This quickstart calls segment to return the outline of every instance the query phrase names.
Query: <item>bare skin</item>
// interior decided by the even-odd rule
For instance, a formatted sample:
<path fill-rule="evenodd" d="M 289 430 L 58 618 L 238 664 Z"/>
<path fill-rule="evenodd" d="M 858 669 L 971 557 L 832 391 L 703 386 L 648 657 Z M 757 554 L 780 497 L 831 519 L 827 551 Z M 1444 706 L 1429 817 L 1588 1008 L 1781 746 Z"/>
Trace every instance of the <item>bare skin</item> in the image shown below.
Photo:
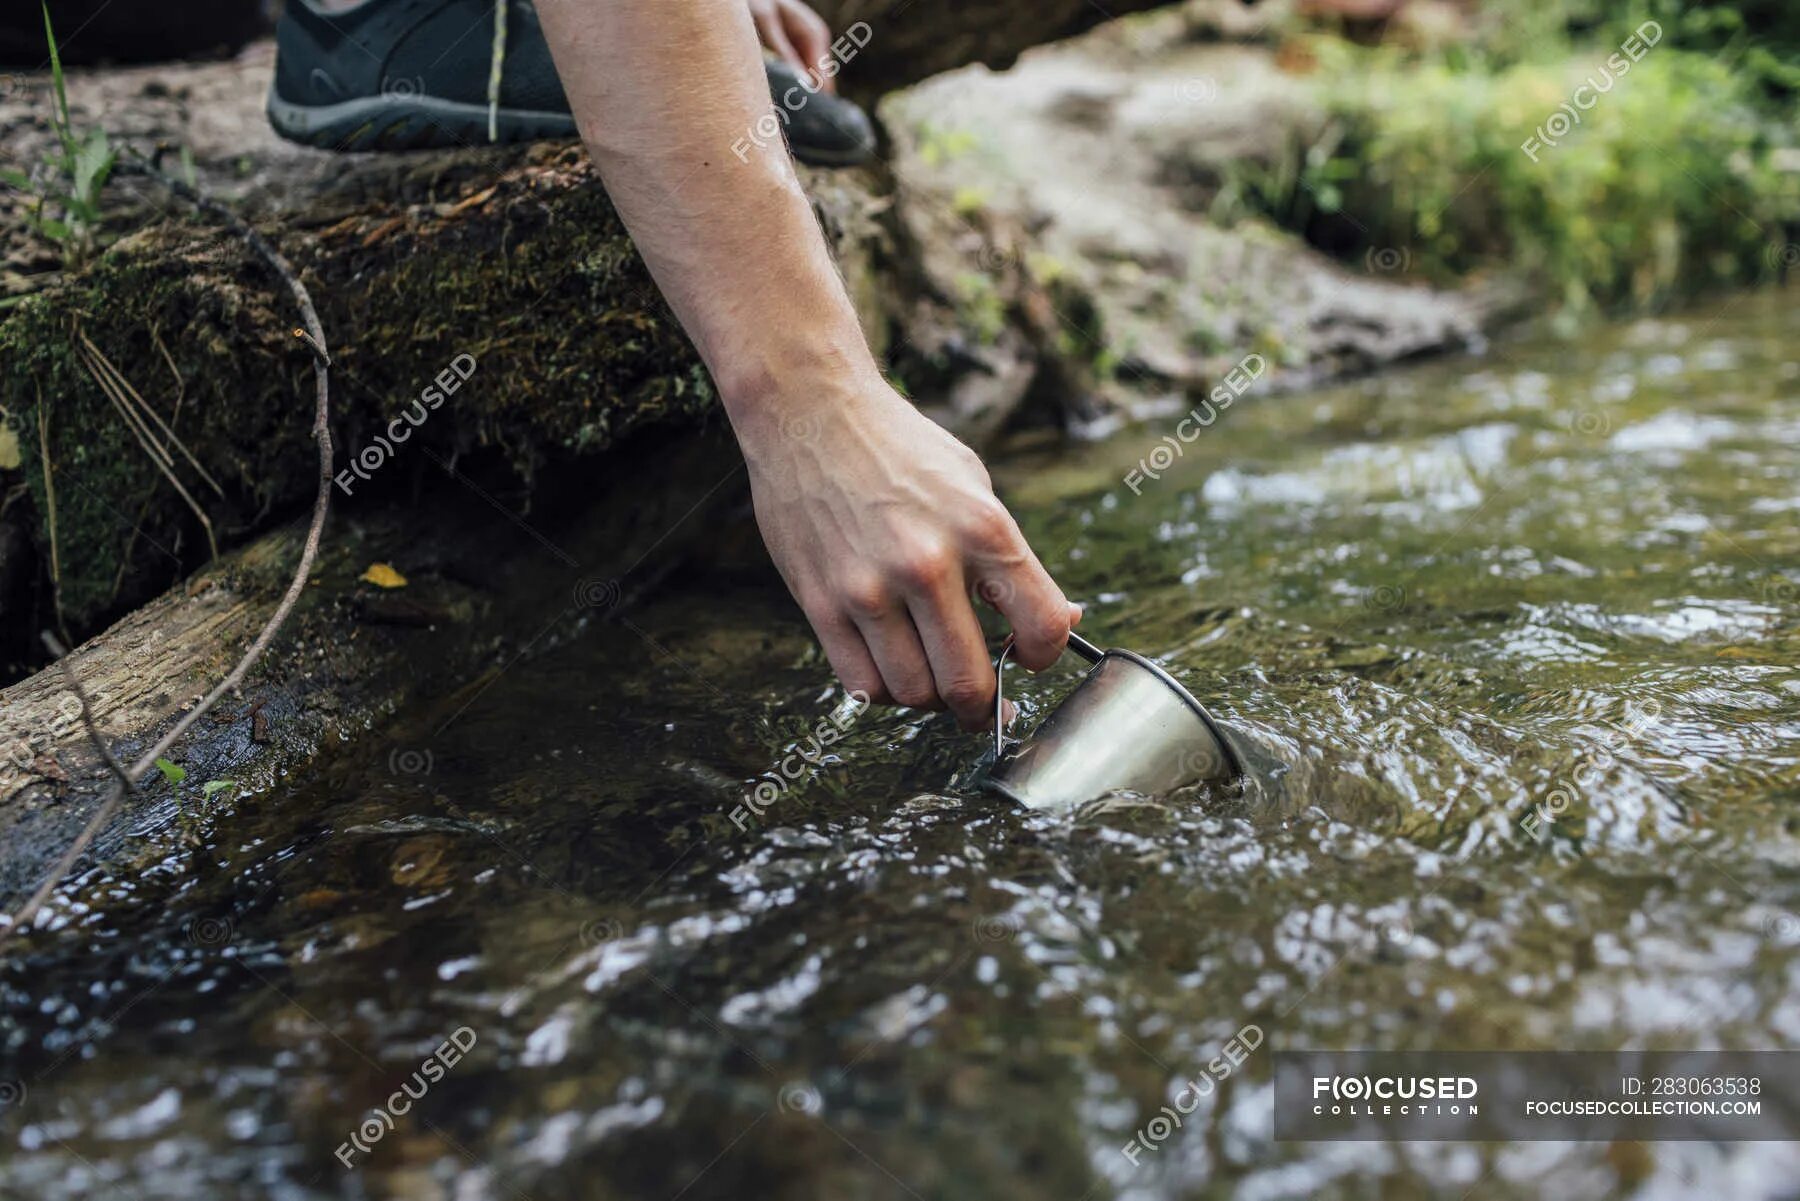
<path fill-rule="evenodd" d="M 748 0 L 748 7 L 759 39 L 762 45 L 804 73 L 830 53 L 831 32 L 825 21 L 800 0 Z M 827 93 L 836 93 L 835 78 L 823 78 L 823 88 Z"/>
<path fill-rule="evenodd" d="M 744 162 L 732 150 L 771 106 L 757 41 L 765 19 L 777 20 L 795 53 L 828 52 L 794 0 L 686 0 L 538 0 L 543 26 L 583 138 L 634 241 L 712 374 L 746 459 L 757 519 L 769 552 L 846 688 L 916 708 L 948 708 L 970 729 L 990 726 L 994 691 L 990 661 L 970 596 L 977 593 L 1008 617 L 1022 665 L 1038 671 L 1056 661 L 1080 612 L 1055 585 L 996 496 L 979 458 L 893 391 L 880 374 L 788 155 L 779 141 L 751 148 Z"/>

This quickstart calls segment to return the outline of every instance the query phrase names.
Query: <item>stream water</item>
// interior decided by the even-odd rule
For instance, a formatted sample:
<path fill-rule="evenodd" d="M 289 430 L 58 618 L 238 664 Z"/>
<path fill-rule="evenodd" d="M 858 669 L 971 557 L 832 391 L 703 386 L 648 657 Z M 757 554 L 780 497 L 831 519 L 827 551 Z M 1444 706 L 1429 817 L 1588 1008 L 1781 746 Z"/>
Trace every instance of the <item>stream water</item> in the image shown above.
<path fill-rule="evenodd" d="M 1009 1198 L 1648 1198 L 1800 1196 L 1800 1143 L 1418 1144 L 1277 1142 L 1271 1129 L 1271 1048 L 1800 1048 L 1800 309 L 1776 292 L 1609 328 L 1572 343 L 1532 337 L 1314 394 L 1240 400 L 1136 494 L 1122 481 L 1167 430 L 1136 428 L 1100 445 L 1011 459 L 995 473 L 1028 533 L 1086 616 L 1085 634 L 1155 655 L 1289 768 L 1268 795 L 1105 800 L 1073 813 L 1028 813 L 962 785 L 982 743 L 939 717 L 866 711 L 804 771 L 779 767 L 842 702 L 792 603 L 763 584 L 692 577 L 617 621 L 559 628 L 496 678 L 394 722 L 300 780 L 237 802 L 221 837 L 129 878 L 95 870 L 57 903 L 62 933 L 0 963 L 0 1195 L 9 1198 Z M 1172 1133 L 1131 1159 L 1120 1148 L 1248 1024 L 1267 1040 Z M 1069 685 L 1074 666 L 1016 681 L 1027 723 Z"/>

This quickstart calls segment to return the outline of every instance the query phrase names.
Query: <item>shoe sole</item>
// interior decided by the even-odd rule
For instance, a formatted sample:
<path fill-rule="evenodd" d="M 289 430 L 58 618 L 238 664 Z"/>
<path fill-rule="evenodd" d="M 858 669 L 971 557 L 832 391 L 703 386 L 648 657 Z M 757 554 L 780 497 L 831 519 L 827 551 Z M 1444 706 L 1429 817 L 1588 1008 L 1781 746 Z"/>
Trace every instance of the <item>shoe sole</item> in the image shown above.
<path fill-rule="evenodd" d="M 483 146 L 495 141 L 504 143 L 576 137 L 578 130 L 571 114 L 501 108 L 495 113 L 495 139 L 489 140 L 489 107 L 422 95 L 385 95 L 359 98 L 323 106 L 297 105 L 282 98 L 271 88 L 267 103 L 267 116 L 279 136 L 307 146 L 338 151 L 384 151 Z"/>
<path fill-rule="evenodd" d="M 385 95 L 359 98 L 324 106 L 299 105 L 285 100 L 271 87 L 265 111 L 274 130 L 285 139 L 311 147 L 342 152 L 418 150 L 571 138 L 579 133 L 572 115 L 566 113 L 500 108 L 495 114 L 495 138 L 489 141 L 489 107 L 422 95 Z M 851 167 L 870 160 L 873 146 L 857 146 L 840 150 L 808 148 L 793 151 L 801 163 L 819 167 Z"/>

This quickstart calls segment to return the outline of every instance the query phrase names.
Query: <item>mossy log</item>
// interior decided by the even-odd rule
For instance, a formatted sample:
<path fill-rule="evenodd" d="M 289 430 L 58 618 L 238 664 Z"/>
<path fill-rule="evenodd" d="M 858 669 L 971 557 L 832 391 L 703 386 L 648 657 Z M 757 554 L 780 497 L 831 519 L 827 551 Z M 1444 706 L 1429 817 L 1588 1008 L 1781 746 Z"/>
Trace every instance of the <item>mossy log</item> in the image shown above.
<path fill-rule="evenodd" d="M 710 382 L 653 286 L 581 151 L 564 146 L 487 153 L 493 172 L 473 182 L 450 180 L 407 203 L 365 209 L 311 230 L 273 229 L 312 293 L 330 342 L 334 371 L 333 424 L 341 468 L 339 502 L 386 494 L 477 449 L 503 457 L 524 480 L 550 456 L 602 452 L 636 429 L 673 420 L 697 425 L 715 410 Z M 7 406 L 25 432 L 22 466 L 39 514 L 56 513 L 61 615 L 77 628 L 153 593 L 208 553 L 207 531 L 106 393 L 81 345 L 90 341 L 163 418 L 213 483 L 177 455 L 171 469 L 209 520 L 214 540 L 229 546 L 311 495 L 315 477 L 307 420 L 311 349 L 298 338 L 286 298 L 237 238 L 183 219 L 155 225 L 123 240 L 66 285 L 24 302 L 0 328 Z M 866 271 L 868 185 L 856 176 L 817 181 L 818 208 L 852 278 Z"/>
<path fill-rule="evenodd" d="M 859 21 L 869 25 L 869 45 L 847 63 L 843 76 L 846 91 L 859 96 L 873 95 L 916 83 L 935 74 L 977 62 L 997 70 L 1011 66 L 1025 49 L 1076 35 L 1109 19 L 1166 5 L 1169 0 L 1109 0 L 1104 6 L 1089 0 L 1042 0 L 1029 4 L 1010 3 L 1005 0 L 815 0 L 814 6 L 835 30 L 846 30 Z"/>

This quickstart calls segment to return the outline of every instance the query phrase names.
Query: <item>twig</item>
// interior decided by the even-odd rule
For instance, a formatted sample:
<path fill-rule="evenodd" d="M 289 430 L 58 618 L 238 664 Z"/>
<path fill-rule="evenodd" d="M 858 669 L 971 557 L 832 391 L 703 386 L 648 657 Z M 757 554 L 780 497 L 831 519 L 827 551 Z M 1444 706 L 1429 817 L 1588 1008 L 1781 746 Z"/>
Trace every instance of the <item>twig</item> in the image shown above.
<path fill-rule="evenodd" d="M 41 636 L 43 643 L 56 659 L 80 705 L 81 720 L 86 731 L 125 792 L 136 792 L 136 784 L 100 734 L 93 717 L 93 707 L 84 687 L 70 665 L 70 651 L 50 631 L 42 631 Z"/>
<path fill-rule="evenodd" d="M 47 414 L 42 400 L 41 387 L 34 382 L 36 393 L 36 412 L 38 423 L 39 445 L 46 504 L 51 563 L 52 598 L 58 629 L 66 640 L 68 636 L 61 600 L 61 581 L 57 516 L 53 478 L 53 467 L 47 439 Z"/>
<path fill-rule="evenodd" d="M 120 557 L 108 603 L 115 603 L 122 588 L 124 576 L 129 568 L 143 522 L 155 497 L 158 482 L 153 480 L 141 504 Z M 152 340 L 175 379 L 176 393 L 169 420 L 170 427 L 178 423 L 185 396 L 185 381 L 162 339 L 157 324 L 152 324 L 149 331 Z"/>
<path fill-rule="evenodd" d="M 67 648 L 47 631 L 42 634 L 42 641 L 56 658 L 79 703 L 82 723 L 90 739 L 98 749 L 117 783 L 65 853 L 57 871 L 40 886 L 14 924 L 0 933 L 0 944 L 35 914 L 42 899 L 86 848 L 119 808 L 125 795 L 136 792 L 136 783 L 102 737 L 93 719 L 91 703 L 85 690 L 70 664 Z"/>
<path fill-rule="evenodd" d="M 185 382 L 170 353 L 161 339 L 158 327 L 153 324 L 149 330 L 154 345 L 160 353 L 174 378 L 177 390 L 172 409 L 170 421 L 171 425 L 178 420 L 185 395 Z"/>
<path fill-rule="evenodd" d="M 307 339 L 314 352 L 316 398 L 313 432 L 318 448 L 319 487 L 298 563 L 288 588 L 260 632 L 230 672 L 122 775 L 70 848 L 0 934 L 0 946 L 33 920 L 38 910 L 122 800 L 128 784 L 139 782 L 165 752 L 225 694 L 235 688 L 272 642 L 302 593 L 319 549 L 330 502 L 332 450 L 329 428 L 329 363 L 325 335 L 307 289 L 278 250 L 232 210 L 193 187 L 166 175 L 126 146 L 121 168 L 147 175 L 200 210 L 218 218 L 242 238 L 288 288 L 300 312 Z"/>
<path fill-rule="evenodd" d="M 120 382 L 107 370 L 111 365 L 102 361 L 91 343 L 78 331 L 82 344 L 77 349 L 84 366 L 95 380 L 159 471 L 168 480 L 200 522 L 207 536 L 210 558 L 216 559 L 218 550 L 211 522 L 203 509 L 174 473 L 172 458 L 156 439 L 120 389 Z"/>
<path fill-rule="evenodd" d="M 185 443 L 155 409 L 142 396 L 123 374 L 86 335 L 78 325 L 77 332 L 88 351 L 110 374 L 121 394 L 135 404 L 141 422 L 146 416 L 175 447 L 217 495 L 224 498 L 224 490 L 192 453 Z M 159 450 L 168 459 L 167 450 L 158 443 Z"/>

